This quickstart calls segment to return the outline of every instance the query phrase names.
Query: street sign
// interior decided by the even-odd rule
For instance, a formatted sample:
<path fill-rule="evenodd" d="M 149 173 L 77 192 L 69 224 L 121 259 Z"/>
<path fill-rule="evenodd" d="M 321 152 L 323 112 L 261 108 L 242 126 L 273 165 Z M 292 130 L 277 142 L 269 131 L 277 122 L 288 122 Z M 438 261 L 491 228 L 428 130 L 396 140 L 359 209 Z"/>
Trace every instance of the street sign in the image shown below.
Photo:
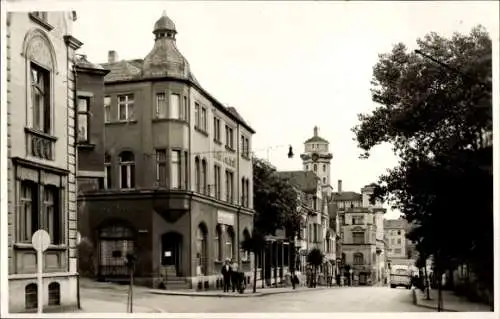
<path fill-rule="evenodd" d="M 49 247 L 50 243 L 50 235 L 44 229 L 39 229 L 33 234 L 32 239 L 32 244 L 37 253 L 37 265 L 38 291 L 37 295 L 38 301 L 37 313 L 43 313 L 43 254 L 45 250 Z"/>
<path fill-rule="evenodd" d="M 50 243 L 50 235 L 45 230 L 41 229 L 39 229 L 33 234 L 32 239 L 32 244 L 34 248 L 37 252 L 43 252 L 49 247 Z"/>

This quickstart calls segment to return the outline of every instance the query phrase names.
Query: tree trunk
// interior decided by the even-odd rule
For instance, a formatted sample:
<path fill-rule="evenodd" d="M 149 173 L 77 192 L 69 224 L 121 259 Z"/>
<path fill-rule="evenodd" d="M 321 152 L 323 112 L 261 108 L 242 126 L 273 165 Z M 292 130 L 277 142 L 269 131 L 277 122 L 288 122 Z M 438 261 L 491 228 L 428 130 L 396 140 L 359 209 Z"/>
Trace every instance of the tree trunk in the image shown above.
<path fill-rule="evenodd" d="M 256 293 L 256 289 L 257 273 L 257 254 L 258 253 L 254 252 L 254 272 L 253 276 L 254 274 L 253 289 L 253 293 Z"/>
<path fill-rule="evenodd" d="M 425 273 L 425 283 L 424 283 L 426 291 L 426 299 L 428 300 L 432 299 L 430 297 L 430 281 L 428 276 L 427 267 L 427 258 L 425 261 L 424 271 Z"/>

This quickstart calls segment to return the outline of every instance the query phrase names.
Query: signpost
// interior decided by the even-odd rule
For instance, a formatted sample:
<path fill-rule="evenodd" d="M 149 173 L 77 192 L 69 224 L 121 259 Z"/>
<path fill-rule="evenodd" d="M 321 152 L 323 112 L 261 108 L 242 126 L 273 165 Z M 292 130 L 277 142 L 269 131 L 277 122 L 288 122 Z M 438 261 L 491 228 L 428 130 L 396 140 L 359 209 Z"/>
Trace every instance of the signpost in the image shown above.
<path fill-rule="evenodd" d="M 44 292 L 43 285 L 43 254 L 50 244 L 50 237 L 48 233 L 43 229 L 39 229 L 33 234 L 32 239 L 32 244 L 37 253 L 37 274 L 38 282 L 37 289 L 38 287 L 37 298 L 37 313 L 43 313 L 43 290 Z"/>

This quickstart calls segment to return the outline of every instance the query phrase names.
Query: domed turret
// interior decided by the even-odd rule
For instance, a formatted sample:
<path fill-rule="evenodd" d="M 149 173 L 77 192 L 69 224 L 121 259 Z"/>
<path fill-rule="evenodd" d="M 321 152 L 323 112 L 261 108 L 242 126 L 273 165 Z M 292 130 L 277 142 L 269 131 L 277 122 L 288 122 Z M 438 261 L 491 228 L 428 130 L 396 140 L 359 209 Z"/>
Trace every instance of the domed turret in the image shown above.
<path fill-rule="evenodd" d="M 153 48 L 149 54 L 145 57 L 142 68 L 142 73 L 143 77 L 156 77 L 171 76 L 186 79 L 190 78 L 190 70 L 188 61 L 187 61 L 176 47 L 175 36 L 177 33 L 175 26 L 172 20 L 168 17 L 164 11 L 162 16 L 154 25 L 153 33 L 155 36 L 155 43 Z"/>

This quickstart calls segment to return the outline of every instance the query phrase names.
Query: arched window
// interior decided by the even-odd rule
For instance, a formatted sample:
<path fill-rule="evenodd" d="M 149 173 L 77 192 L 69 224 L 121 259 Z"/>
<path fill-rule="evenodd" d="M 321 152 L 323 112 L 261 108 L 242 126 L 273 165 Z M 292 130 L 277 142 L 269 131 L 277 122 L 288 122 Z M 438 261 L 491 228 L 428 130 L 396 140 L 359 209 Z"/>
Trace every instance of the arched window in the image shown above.
<path fill-rule="evenodd" d="M 104 174 L 105 174 L 104 179 L 104 189 L 110 189 L 112 186 L 112 164 L 111 159 L 112 161 L 110 154 L 106 152 L 104 158 L 104 165 L 105 169 Z"/>
<path fill-rule="evenodd" d="M 28 309 L 32 309 L 37 308 L 38 304 L 37 291 L 37 284 L 33 283 L 29 284 L 25 287 L 25 308 Z"/>
<path fill-rule="evenodd" d="M 60 284 L 56 282 L 53 282 L 49 284 L 48 289 L 49 294 L 48 299 L 48 304 L 51 305 L 60 305 Z"/>
<path fill-rule="evenodd" d="M 119 155 L 120 165 L 120 188 L 125 189 L 131 189 L 135 187 L 135 169 L 134 154 L 129 151 L 124 151 Z"/>
<path fill-rule="evenodd" d="M 201 178 L 202 192 L 203 194 L 207 194 L 208 189 L 207 186 L 207 163 L 205 159 L 202 160 L 201 171 Z"/>
<path fill-rule="evenodd" d="M 215 251 L 214 257 L 216 261 L 221 261 L 223 260 L 222 251 L 223 253 L 222 242 L 222 234 L 221 225 L 219 224 L 216 226 L 214 240 L 215 241 L 214 246 L 214 253 Z"/>
<path fill-rule="evenodd" d="M 197 258 L 199 270 L 198 275 L 207 275 L 207 239 L 208 231 L 206 225 L 202 222 L 198 227 L 196 234 L 196 240 Z"/>
<path fill-rule="evenodd" d="M 195 190 L 196 192 L 200 192 L 200 172 L 200 161 L 198 157 L 195 157 Z"/>
<path fill-rule="evenodd" d="M 234 257 L 234 231 L 232 227 L 228 225 L 227 230 L 225 248 L 225 257 L 231 259 L 235 258 Z"/>
<path fill-rule="evenodd" d="M 316 172 L 317 170 L 317 164 L 314 164 L 313 167 L 313 171 Z"/>
<path fill-rule="evenodd" d="M 363 265 L 364 263 L 364 257 L 362 253 L 355 253 L 353 256 L 353 264 L 356 265 Z"/>
<path fill-rule="evenodd" d="M 251 238 L 250 233 L 248 230 L 249 229 L 244 229 L 243 234 L 243 238 L 245 241 L 250 239 Z M 249 260 L 249 252 L 247 251 L 243 251 L 242 258 L 242 260 L 247 261 Z"/>

